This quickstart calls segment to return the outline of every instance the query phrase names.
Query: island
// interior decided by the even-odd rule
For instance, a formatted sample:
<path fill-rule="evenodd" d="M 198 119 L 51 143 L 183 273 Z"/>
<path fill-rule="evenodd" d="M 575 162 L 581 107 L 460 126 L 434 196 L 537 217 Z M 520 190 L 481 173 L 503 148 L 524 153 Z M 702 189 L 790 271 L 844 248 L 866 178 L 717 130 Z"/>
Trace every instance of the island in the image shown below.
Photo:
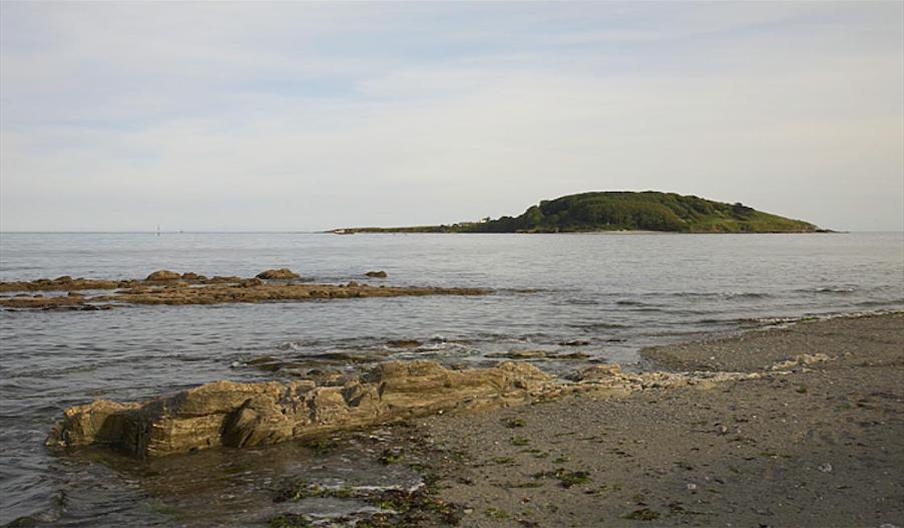
<path fill-rule="evenodd" d="M 803 233 L 830 232 L 811 223 L 762 212 L 741 203 L 731 204 L 709 200 L 695 196 L 653 191 L 636 192 L 619 191 L 615 192 L 585 192 L 542 201 L 517 217 L 503 216 L 497 219 L 487 218 L 478 222 L 463 222 L 455 224 L 401 227 L 356 227 L 336 229 L 329 232 L 337 234 L 372 233 L 542 233 L 620 231 L 647 231 L 693 233 Z"/>

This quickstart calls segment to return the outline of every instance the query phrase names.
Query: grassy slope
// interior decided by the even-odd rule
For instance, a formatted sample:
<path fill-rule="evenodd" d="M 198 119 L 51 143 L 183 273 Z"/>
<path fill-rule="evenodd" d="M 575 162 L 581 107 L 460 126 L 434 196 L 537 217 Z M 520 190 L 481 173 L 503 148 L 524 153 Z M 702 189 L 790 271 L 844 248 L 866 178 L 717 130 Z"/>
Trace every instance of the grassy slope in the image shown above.
<path fill-rule="evenodd" d="M 730 204 L 708 200 L 694 196 L 684 196 L 673 193 L 648 192 L 591 192 L 565 196 L 530 207 L 519 217 L 505 217 L 480 223 L 462 223 L 449 226 L 425 226 L 401 228 L 353 228 L 346 232 L 473 232 L 497 233 L 516 232 L 568 232 L 634 230 L 678 232 L 717 232 L 756 233 L 779 232 L 813 232 L 818 229 L 815 225 L 758 211 L 740 204 Z"/>

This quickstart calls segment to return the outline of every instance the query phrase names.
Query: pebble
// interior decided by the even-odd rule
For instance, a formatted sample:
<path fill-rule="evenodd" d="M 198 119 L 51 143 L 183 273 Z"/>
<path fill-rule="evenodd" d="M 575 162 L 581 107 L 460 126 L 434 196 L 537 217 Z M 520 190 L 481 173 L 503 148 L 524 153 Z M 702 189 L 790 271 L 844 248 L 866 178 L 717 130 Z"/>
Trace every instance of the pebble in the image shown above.
<path fill-rule="evenodd" d="M 816 468 L 820 471 L 826 473 L 832 472 L 833 468 L 831 464 L 829 463 L 825 463 Z"/>

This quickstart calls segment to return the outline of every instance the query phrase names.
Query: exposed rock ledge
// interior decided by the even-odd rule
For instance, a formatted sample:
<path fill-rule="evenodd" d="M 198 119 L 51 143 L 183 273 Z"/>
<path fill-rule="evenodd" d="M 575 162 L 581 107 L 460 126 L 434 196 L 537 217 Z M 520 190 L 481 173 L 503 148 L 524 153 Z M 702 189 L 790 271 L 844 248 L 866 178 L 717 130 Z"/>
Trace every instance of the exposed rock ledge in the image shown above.
<path fill-rule="evenodd" d="M 315 436 L 334 431 L 454 410 L 470 410 L 517 405 L 574 393 L 592 393 L 604 396 L 618 396 L 645 389 L 694 385 L 706 389 L 721 381 L 761 377 L 760 373 L 622 373 L 616 365 L 593 366 L 574 377 L 574 383 L 562 382 L 526 363 L 504 362 L 489 368 L 451 370 L 431 361 L 391 362 L 381 363 L 365 374 L 321 386 L 310 380 L 249 383 L 218 381 L 183 391 L 171 396 L 154 398 L 140 403 L 123 403 L 101 400 L 67 409 L 62 420 L 55 424 L 46 442 L 47 446 L 70 447 L 94 445 L 109 447 L 140 457 L 154 457 L 220 446 L 250 447 Z"/>
<path fill-rule="evenodd" d="M 27 282 L 0 282 L 0 293 L 23 292 L 13 295 L 0 295 L 0 307 L 16 309 L 69 310 L 100 310 L 128 304 L 185 305 L 194 304 L 249 303 L 341 299 L 349 298 L 442 295 L 484 295 L 492 292 L 478 288 L 418 287 L 408 286 L 373 286 L 352 281 L 345 284 L 319 284 L 294 282 L 301 278 L 289 269 L 266 270 L 253 279 L 234 276 L 216 276 L 210 278 L 191 272 L 181 274 L 165 270 L 154 271 L 144 280 L 73 279 L 67 275 L 52 280 L 43 279 Z M 41 291 L 67 291 L 68 295 L 45 295 L 41 293 L 24 293 Z M 116 290 L 105 294 L 95 290 Z"/>

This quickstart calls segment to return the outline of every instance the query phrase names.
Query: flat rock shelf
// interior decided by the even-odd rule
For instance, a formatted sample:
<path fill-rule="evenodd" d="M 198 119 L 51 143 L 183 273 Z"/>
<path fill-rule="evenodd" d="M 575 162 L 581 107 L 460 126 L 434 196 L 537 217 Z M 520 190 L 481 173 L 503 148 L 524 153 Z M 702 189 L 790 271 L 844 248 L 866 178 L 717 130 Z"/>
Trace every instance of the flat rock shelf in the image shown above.
<path fill-rule="evenodd" d="M 208 277 L 190 272 L 180 274 L 166 270 L 155 271 L 144 280 L 123 280 L 72 278 L 68 276 L 30 281 L 0 282 L 0 307 L 12 309 L 74 310 L 98 310 L 126 304 L 181 305 L 346 299 L 350 298 L 443 295 L 485 295 L 491 293 L 489 289 L 381 285 L 375 286 L 354 281 L 337 284 L 317 284 L 309 282 L 287 269 L 265 271 L 252 278 L 229 276 Z M 67 292 L 49 295 L 35 292 Z"/>

